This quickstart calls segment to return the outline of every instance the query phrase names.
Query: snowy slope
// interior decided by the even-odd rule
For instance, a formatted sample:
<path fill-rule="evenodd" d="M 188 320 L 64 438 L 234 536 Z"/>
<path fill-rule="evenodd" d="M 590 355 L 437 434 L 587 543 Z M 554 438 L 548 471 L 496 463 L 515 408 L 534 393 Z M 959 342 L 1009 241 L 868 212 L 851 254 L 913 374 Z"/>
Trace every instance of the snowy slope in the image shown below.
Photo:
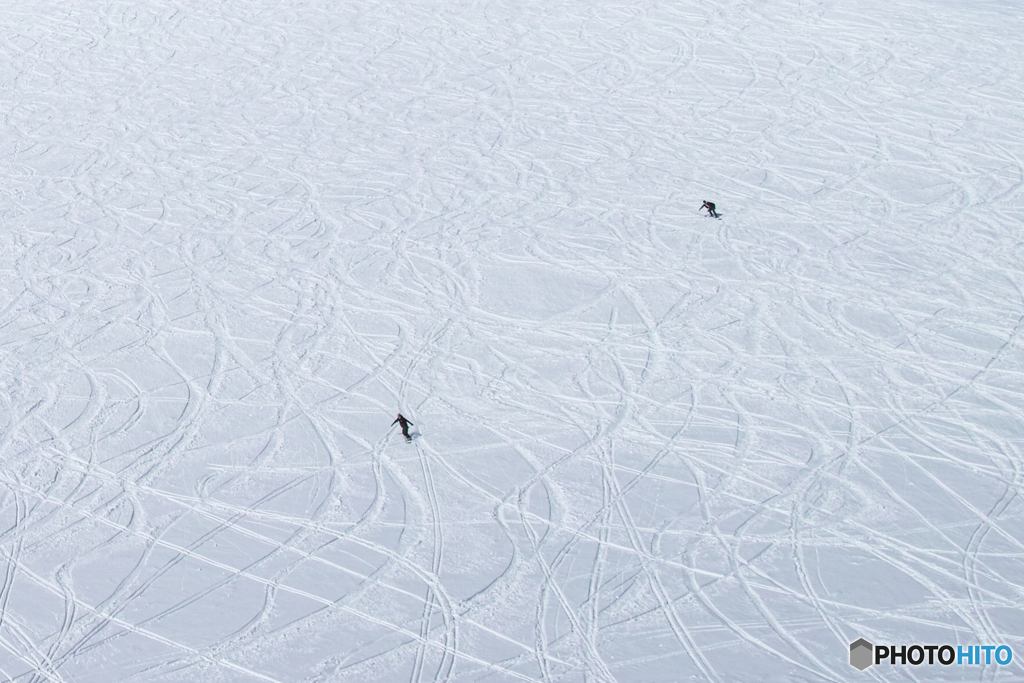
<path fill-rule="evenodd" d="M 274 1 L 26 0 L 0 14 L 0 678 L 18 681 L 617 681 L 1024 680 L 1024 241 L 1024 23 L 1017 3 L 982 0 L 702 0 Z M 879 643 L 1011 644 L 1017 656 L 1009 667 L 850 668 L 847 644 L 860 636 Z M 401 410 L 420 434 L 409 446 L 390 424 Z M 718 222 L 696 212 L 704 198 L 719 204 Z"/>

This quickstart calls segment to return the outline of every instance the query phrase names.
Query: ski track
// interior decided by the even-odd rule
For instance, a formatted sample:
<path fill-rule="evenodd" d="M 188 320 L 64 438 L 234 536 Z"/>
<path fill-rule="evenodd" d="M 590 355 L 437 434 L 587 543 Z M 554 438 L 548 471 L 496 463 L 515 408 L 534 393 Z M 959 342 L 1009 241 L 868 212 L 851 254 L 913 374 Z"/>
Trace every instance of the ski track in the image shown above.
<path fill-rule="evenodd" d="M 1024 204 L 1022 28 L 1018 10 L 1004 1 L 589 2 L 137 2 L 32 0 L 0 17 L 0 169 L 0 678 L 17 682 L 162 681 L 836 681 L 848 679 L 848 642 L 1008 644 L 1024 656 L 1024 342 Z M 962 680 L 961 667 L 897 670 L 899 680 Z M 978 669 L 982 681 L 1024 678 L 1020 655 L 1010 667 Z M 388 425 L 401 410 L 417 424 L 410 446 Z M 722 220 L 700 217 L 701 199 L 716 201 Z"/>

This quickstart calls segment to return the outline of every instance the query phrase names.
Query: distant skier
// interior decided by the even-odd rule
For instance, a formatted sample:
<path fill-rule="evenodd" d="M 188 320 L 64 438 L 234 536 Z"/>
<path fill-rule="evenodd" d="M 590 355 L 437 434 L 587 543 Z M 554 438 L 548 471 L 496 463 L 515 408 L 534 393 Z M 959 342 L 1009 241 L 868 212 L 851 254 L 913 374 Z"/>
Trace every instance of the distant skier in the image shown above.
<path fill-rule="evenodd" d="M 408 420 L 400 413 L 399 413 L 395 421 L 392 422 L 392 426 L 397 423 L 399 424 L 402 430 L 403 436 L 406 438 L 407 442 L 411 442 L 412 438 L 409 432 L 409 425 L 415 425 Z"/>
<path fill-rule="evenodd" d="M 708 216 L 718 218 L 719 216 L 716 211 L 716 207 L 715 203 L 705 200 L 702 205 L 701 210 L 706 209 L 708 210 Z"/>

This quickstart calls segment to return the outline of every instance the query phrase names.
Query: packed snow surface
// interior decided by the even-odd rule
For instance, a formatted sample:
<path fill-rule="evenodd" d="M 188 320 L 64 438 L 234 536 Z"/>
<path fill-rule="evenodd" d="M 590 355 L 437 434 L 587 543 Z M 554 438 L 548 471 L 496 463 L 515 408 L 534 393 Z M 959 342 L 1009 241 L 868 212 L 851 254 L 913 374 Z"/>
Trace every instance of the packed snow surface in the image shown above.
<path fill-rule="evenodd" d="M 23 0 L 0 14 L 0 680 L 31 681 L 669 682 L 673 681 L 1024 680 L 1024 19 L 1016 2 L 944 0 L 359 0 Z M 848 644 L 861 636 L 875 643 L 1009 644 L 1012 665 L 850 668 Z M 400 411 L 415 424 L 409 445 L 391 423 Z M 704 199 L 718 204 L 720 221 L 697 212 Z"/>

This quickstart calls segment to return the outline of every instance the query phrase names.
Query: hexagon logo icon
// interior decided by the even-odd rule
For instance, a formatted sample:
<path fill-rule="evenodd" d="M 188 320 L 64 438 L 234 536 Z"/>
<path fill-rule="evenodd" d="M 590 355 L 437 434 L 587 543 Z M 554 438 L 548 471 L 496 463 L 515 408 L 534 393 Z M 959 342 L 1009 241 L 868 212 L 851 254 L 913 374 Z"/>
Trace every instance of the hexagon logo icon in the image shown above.
<path fill-rule="evenodd" d="M 873 664 L 873 654 L 874 646 L 865 639 L 861 638 L 850 644 L 850 664 L 861 672 Z"/>

